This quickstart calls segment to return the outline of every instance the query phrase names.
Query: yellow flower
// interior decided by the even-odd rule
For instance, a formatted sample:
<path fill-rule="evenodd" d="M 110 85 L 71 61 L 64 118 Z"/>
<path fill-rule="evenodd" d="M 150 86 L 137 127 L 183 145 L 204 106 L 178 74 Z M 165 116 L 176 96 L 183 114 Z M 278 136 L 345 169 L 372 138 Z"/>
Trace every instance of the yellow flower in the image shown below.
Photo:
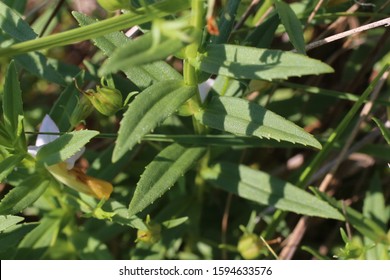
<path fill-rule="evenodd" d="M 74 155 L 62 162 L 46 167 L 46 168 L 58 181 L 75 190 L 95 197 L 99 199 L 108 199 L 113 190 L 112 184 L 106 181 L 102 180 L 86 175 L 80 168 L 74 167 L 76 160 L 81 157 L 85 149 L 84 147 Z M 35 157 L 41 147 L 53 141 L 60 136 L 56 135 L 38 134 L 35 146 L 28 146 L 28 152 Z M 46 114 L 39 131 L 41 133 L 46 132 L 55 133 L 59 133 L 59 129 L 51 118 Z"/>

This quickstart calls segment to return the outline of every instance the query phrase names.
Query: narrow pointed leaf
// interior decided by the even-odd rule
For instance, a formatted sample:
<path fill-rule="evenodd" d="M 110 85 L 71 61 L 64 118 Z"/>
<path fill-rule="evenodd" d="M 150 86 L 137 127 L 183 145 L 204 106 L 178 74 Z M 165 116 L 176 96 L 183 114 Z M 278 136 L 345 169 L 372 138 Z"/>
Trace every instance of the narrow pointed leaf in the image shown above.
<path fill-rule="evenodd" d="M 43 178 L 39 175 L 34 175 L 26 178 L 20 184 L 9 191 L 0 202 L 0 215 L 14 214 L 18 213 L 24 209 L 29 206 L 39 198 L 49 186 L 51 183 L 51 181 Z"/>
<path fill-rule="evenodd" d="M 129 216 L 133 215 L 141 211 L 160 197 L 170 188 L 174 185 L 174 183 L 196 163 L 206 152 L 206 148 L 202 147 L 186 147 L 175 143 L 162 150 L 146 168 L 137 185 L 136 190 L 129 206 Z"/>
<path fill-rule="evenodd" d="M 171 80 L 169 81 L 159 82 L 148 88 L 138 95 L 135 99 L 129 106 L 120 124 L 120 128 L 118 133 L 118 137 L 113 154 L 113 161 L 115 162 L 124 155 L 127 151 L 132 149 L 137 143 L 141 141 L 142 137 L 148 133 L 156 127 L 169 116 L 176 111 L 178 107 L 195 94 L 195 87 L 185 86 L 181 80 Z"/>
<path fill-rule="evenodd" d="M 266 80 L 281 79 L 285 79 L 289 77 L 299 77 L 303 75 L 315 75 L 334 72 L 332 68 L 326 64 L 318 60 L 312 59 L 304 55 L 283 51 L 233 45 L 224 44 L 220 45 L 210 45 L 205 53 L 201 54 L 198 58 L 189 61 L 196 68 L 211 74 L 217 74 L 237 79 L 261 79 Z"/>
<path fill-rule="evenodd" d="M 99 131 L 87 130 L 82 130 L 80 131 L 76 131 L 64 134 L 55 140 L 43 146 L 38 152 L 36 158 L 39 162 L 43 163 L 49 166 L 60 162 L 64 161 L 74 155 L 79 151 L 95 136 L 99 134 Z"/>
<path fill-rule="evenodd" d="M 8 132 L 16 138 L 17 135 L 19 120 L 23 115 L 22 95 L 18 78 L 18 74 L 14 63 L 13 61 L 9 64 L 6 76 L 4 88 L 3 103 L 3 111 L 5 127 Z"/>
<path fill-rule="evenodd" d="M 372 118 L 375 122 L 381 131 L 382 134 L 388 144 L 390 145 L 390 131 L 380 120 L 376 118 Z"/>
<path fill-rule="evenodd" d="M 0 183 L 12 172 L 17 165 L 21 162 L 24 157 L 24 155 L 14 155 L 5 159 L 0 162 Z"/>
<path fill-rule="evenodd" d="M 279 15 L 281 21 L 284 26 L 289 37 L 290 41 L 299 53 L 305 54 L 305 45 L 301 23 L 292 9 L 289 4 L 286 3 L 281 0 L 274 1 L 275 7 Z"/>
<path fill-rule="evenodd" d="M 203 170 L 201 174 L 203 178 L 215 186 L 229 192 L 237 195 L 242 198 L 247 199 L 265 205 L 271 205 L 279 209 L 304 215 L 343 220 L 343 216 L 334 208 L 327 203 L 291 184 L 261 171 L 255 170 L 243 165 L 238 165 L 226 162 L 222 162 L 215 165 L 209 169 Z"/>
<path fill-rule="evenodd" d="M 195 118 L 204 125 L 220 130 L 229 132 L 234 134 L 250 136 L 255 136 L 261 138 L 273 139 L 279 141 L 281 140 L 305 145 L 320 149 L 321 145 L 314 137 L 295 124 L 255 103 L 235 97 L 222 97 L 214 95 L 209 103 L 200 111 L 195 114 Z"/>

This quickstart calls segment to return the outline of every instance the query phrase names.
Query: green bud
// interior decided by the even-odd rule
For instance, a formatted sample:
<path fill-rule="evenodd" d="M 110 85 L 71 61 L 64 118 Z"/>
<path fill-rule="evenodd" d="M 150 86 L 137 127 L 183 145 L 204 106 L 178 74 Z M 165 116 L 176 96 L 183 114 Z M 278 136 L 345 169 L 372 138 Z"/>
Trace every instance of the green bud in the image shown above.
<path fill-rule="evenodd" d="M 117 89 L 106 86 L 97 86 L 95 91 L 90 89 L 84 92 L 85 95 L 97 110 L 102 114 L 106 116 L 110 116 L 115 114 L 119 110 L 122 108 L 122 96 L 121 92 Z"/>
<path fill-rule="evenodd" d="M 146 219 L 146 225 L 147 229 L 143 230 L 139 229 L 137 232 L 137 237 L 136 241 L 138 242 L 139 241 L 148 244 L 153 244 L 159 241 L 161 237 L 161 226 L 159 223 L 153 222 L 150 220 L 150 216 L 148 215 Z"/>
<path fill-rule="evenodd" d="M 263 244 L 259 237 L 255 234 L 251 234 L 245 233 L 240 239 L 237 246 L 237 249 L 244 259 L 249 260 L 258 258 L 261 253 L 262 247 L 263 249 Z"/>
<path fill-rule="evenodd" d="M 114 11 L 120 9 L 125 9 L 129 7 L 129 0 L 97 0 L 97 1 L 101 7 L 108 11 Z"/>
<path fill-rule="evenodd" d="M 88 117 L 93 111 L 93 106 L 89 99 L 87 98 L 83 95 L 81 95 L 80 99 L 72 113 L 70 118 L 70 122 L 72 126 L 73 127 L 77 126 L 77 125 Z"/>

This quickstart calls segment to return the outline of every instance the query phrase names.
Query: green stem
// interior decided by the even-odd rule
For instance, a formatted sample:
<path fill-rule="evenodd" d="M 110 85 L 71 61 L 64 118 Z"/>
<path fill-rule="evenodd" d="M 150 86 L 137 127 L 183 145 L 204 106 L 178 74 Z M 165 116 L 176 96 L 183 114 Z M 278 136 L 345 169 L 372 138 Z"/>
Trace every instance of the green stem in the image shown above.
<path fill-rule="evenodd" d="M 130 12 L 119 16 L 100 21 L 96 23 L 56 34 L 15 44 L 6 48 L 0 49 L 0 56 L 13 56 L 19 54 L 42 49 L 48 49 L 53 47 L 66 45 L 102 36 L 106 34 L 133 26 L 148 22 L 158 17 L 163 17 L 183 10 L 189 8 L 189 1 L 175 1 L 174 6 L 171 0 L 166 0 L 155 4 L 148 7 L 149 12 L 143 14 L 144 8 L 139 9 L 139 13 L 134 13 Z"/>
<path fill-rule="evenodd" d="M 186 85 L 193 86 L 198 86 L 197 72 L 195 68 L 190 64 L 188 60 L 196 58 L 198 54 L 198 50 L 201 44 L 202 38 L 200 35 L 193 43 L 186 47 L 185 51 L 186 57 L 184 61 L 183 70 L 184 81 Z M 202 30 L 204 27 L 205 22 L 204 21 L 204 0 L 191 0 L 192 9 L 191 20 L 191 25 L 196 29 L 198 34 L 202 34 Z M 190 107 L 190 111 L 194 113 L 200 110 L 201 104 L 201 99 L 198 91 L 196 95 L 189 100 L 185 106 Z M 205 134 L 206 128 L 193 118 L 194 129 L 197 134 Z"/>

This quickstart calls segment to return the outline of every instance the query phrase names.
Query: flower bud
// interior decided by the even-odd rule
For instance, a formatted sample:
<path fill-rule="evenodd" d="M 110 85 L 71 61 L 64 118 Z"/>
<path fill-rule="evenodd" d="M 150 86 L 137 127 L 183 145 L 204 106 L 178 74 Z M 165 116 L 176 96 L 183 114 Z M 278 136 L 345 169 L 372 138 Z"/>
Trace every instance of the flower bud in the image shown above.
<path fill-rule="evenodd" d="M 83 95 L 81 95 L 81 96 L 78 103 L 72 113 L 70 118 L 70 122 L 72 126 L 73 127 L 77 126 L 80 122 L 86 119 L 93 111 L 93 106 L 89 99 L 87 98 Z"/>
<path fill-rule="evenodd" d="M 262 242 L 259 237 L 255 234 L 249 234 L 247 233 L 242 236 L 239 241 L 237 247 L 237 249 L 243 258 L 247 260 L 256 259 L 261 253 L 263 246 Z"/>
<path fill-rule="evenodd" d="M 159 241 L 161 237 L 161 225 L 155 222 L 150 221 L 150 217 L 148 216 L 147 215 L 146 221 L 146 225 L 147 229 L 139 229 L 137 232 L 137 237 L 136 241 L 140 241 L 145 243 L 148 244 L 153 244 Z"/>
<path fill-rule="evenodd" d="M 114 11 L 120 9 L 125 9 L 129 7 L 129 0 L 97 0 L 97 1 L 101 7 L 108 11 Z"/>
<path fill-rule="evenodd" d="M 88 98 L 95 108 L 97 110 L 102 114 L 106 116 L 110 116 L 115 114 L 119 110 L 122 108 L 122 95 L 120 91 L 114 88 L 106 86 L 97 86 L 95 91 L 90 89 L 84 92 L 85 96 Z"/>

